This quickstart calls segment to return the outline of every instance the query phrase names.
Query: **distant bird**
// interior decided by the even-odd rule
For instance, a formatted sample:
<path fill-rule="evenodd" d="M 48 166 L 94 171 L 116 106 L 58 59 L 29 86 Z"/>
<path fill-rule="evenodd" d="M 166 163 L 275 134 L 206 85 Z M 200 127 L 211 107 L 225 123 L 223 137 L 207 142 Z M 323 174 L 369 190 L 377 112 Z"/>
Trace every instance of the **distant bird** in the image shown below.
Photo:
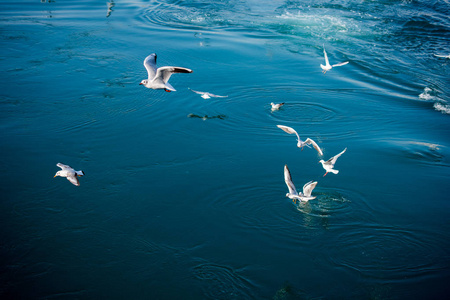
<path fill-rule="evenodd" d="M 272 102 L 270 103 L 271 105 L 271 110 L 273 111 L 278 110 L 286 103 L 283 103 L 285 102 L 276 104 Z"/>
<path fill-rule="evenodd" d="M 141 81 L 140 85 L 143 85 L 148 88 L 153 89 L 163 89 L 167 92 L 176 91 L 171 84 L 167 83 L 173 73 L 192 73 L 192 70 L 185 68 L 179 67 L 167 66 L 156 68 L 156 63 L 157 55 L 154 53 L 145 58 L 144 65 L 148 73 L 148 78 Z"/>
<path fill-rule="evenodd" d="M 434 56 L 442 58 L 445 58 L 450 59 L 450 54 L 448 55 L 444 55 L 434 54 Z"/>
<path fill-rule="evenodd" d="M 333 169 L 336 162 L 339 157 L 345 152 L 347 148 L 345 148 L 342 152 L 334 156 L 328 160 L 327 161 L 321 160 L 319 161 L 322 165 L 326 172 L 323 176 L 326 176 L 327 174 L 327 173 L 331 172 L 335 174 L 338 174 L 339 171 Z"/>
<path fill-rule="evenodd" d="M 327 54 L 324 46 L 324 51 L 325 65 L 320 64 L 320 65 L 323 70 L 324 75 L 326 72 L 330 70 L 334 67 L 342 66 L 347 64 L 349 63 L 348 61 L 332 65 L 330 65 Z"/>
<path fill-rule="evenodd" d="M 301 140 L 297 132 L 292 128 L 287 126 L 281 125 L 277 125 L 277 127 L 290 134 L 296 134 L 298 143 L 297 142 L 297 147 L 301 148 L 303 151 L 303 147 L 306 146 L 310 148 L 310 145 L 312 145 L 322 157 L 323 153 L 319 146 L 318 146 L 316 142 L 309 138 L 308 138 L 304 141 Z"/>
<path fill-rule="evenodd" d="M 83 176 L 85 175 L 83 171 L 75 171 L 74 169 L 67 165 L 65 165 L 61 163 L 57 163 L 57 166 L 61 168 L 63 170 L 57 171 L 57 172 L 54 177 L 60 176 L 61 177 L 65 177 L 73 184 L 77 186 L 81 185 L 80 184 L 78 178 L 78 177 Z"/>
<path fill-rule="evenodd" d="M 196 91 L 189 88 L 192 92 L 202 95 L 200 96 L 205 99 L 210 99 L 208 98 L 215 97 L 222 98 L 229 97 L 227 96 L 223 96 L 217 95 L 207 92 Z"/>
<path fill-rule="evenodd" d="M 303 186 L 303 193 L 298 193 L 292 181 L 291 174 L 286 164 L 284 167 L 284 174 L 285 182 L 287 186 L 289 191 L 286 195 L 286 197 L 291 198 L 295 203 L 296 199 L 298 199 L 302 201 L 307 201 L 317 198 L 310 195 L 317 184 L 316 180 L 315 182 L 311 181 L 307 183 Z"/>

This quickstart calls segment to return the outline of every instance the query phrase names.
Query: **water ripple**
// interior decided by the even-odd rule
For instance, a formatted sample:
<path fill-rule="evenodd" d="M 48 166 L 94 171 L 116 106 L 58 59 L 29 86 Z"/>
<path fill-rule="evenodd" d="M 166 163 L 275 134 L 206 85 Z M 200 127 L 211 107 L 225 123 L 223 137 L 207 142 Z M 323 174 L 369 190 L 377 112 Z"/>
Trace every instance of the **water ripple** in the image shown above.
<path fill-rule="evenodd" d="M 202 281 L 202 286 L 204 294 L 208 299 L 252 299 L 256 298 L 254 291 L 254 286 L 250 280 L 243 276 L 241 270 L 236 270 L 230 267 L 206 262 L 207 263 L 201 263 L 193 267 L 193 273 L 196 279 Z"/>

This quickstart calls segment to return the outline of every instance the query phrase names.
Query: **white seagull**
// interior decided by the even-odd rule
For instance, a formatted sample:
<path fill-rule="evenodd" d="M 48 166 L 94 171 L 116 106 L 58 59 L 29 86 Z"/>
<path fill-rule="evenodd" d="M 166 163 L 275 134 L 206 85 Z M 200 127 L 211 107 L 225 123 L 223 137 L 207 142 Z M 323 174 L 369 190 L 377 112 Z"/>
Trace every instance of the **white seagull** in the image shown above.
<path fill-rule="evenodd" d="M 277 125 L 277 127 L 290 134 L 296 134 L 298 143 L 297 142 L 297 147 L 301 148 L 303 151 L 303 147 L 305 146 L 310 147 L 311 144 L 317 152 L 322 156 L 323 154 L 322 150 L 320 148 L 317 144 L 316 142 L 309 138 L 308 138 L 304 141 L 301 140 L 297 132 L 292 128 L 287 126 L 281 125 Z"/>
<path fill-rule="evenodd" d="M 81 185 L 80 184 L 79 181 L 77 177 L 85 175 L 83 171 L 75 171 L 74 169 L 67 165 L 65 165 L 61 163 L 57 163 L 57 166 L 61 168 L 63 170 L 57 171 L 57 172 L 54 177 L 61 176 L 61 177 L 65 177 L 73 184 L 77 186 Z"/>
<path fill-rule="evenodd" d="M 157 55 L 154 53 L 146 57 L 144 61 L 144 65 L 148 73 L 148 79 L 145 79 L 140 82 L 140 85 L 143 85 L 148 88 L 155 89 L 163 89 L 167 92 L 176 91 L 171 84 L 167 83 L 173 73 L 192 73 L 192 70 L 185 68 L 179 67 L 167 66 L 156 68 L 156 63 Z"/>
<path fill-rule="evenodd" d="M 327 54 L 324 46 L 324 51 L 325 65 L 320 64 L 320 65 L 323 70 L 324 75 L 326 72 L 330 70 L 334 67 L 342 66 L 347 64 L 349 63 L 348 61 L 332 65 L 330 65 Z"/>
<path fill-rule="evenodd" d="M 317 198 L 310 195 L 317 184 L 316 180 L 315 182 L 311 181 L 307 183 L 303 186 L 303 193 L 298 193 L 292 181 L 291 175 L 287 165 L 285 165 L 284 170 L 284 174 L 285 182 L 287 186 L 289 191 L 286 195 L 286 197 L 291 198 L 295 203 L 296 199 L 298 199 L 302 201 L 307 201 Z"/>
<path fill-rule="evenodd" d="M 223 96 L 217 95 L 207 92 L 196 91 L 189 88 L 192 92 L 196 93 L 201 95 L 202 98 L 207 99 L 211 98 L 212 97 L 222 98 L 229 97 L 227 96 Z"/>
<path fill-rule="evenodd" d="M 272 102 L 270 103 L 271 105 L 271 109 L 272 111 L 279 110 L 281 107 L 282 106 L 286 103 L 282 102 L 284 103 L 278 103 L 276 104 Z"/>
<path fill-rule="evenodd" d="M 442 58 L 445 58 L 450 59 L 450 54 L 448 55 L 444 55 L 434 54 L 434 56 Z"/>
<path fill-rule="evenodd" d="M 323 176 L 327 175 L 327 173 L 331 172 L 335 174 L 338 174 L 339 171 L 333 169 L 335 164 L 337 160 L 347 149 L 346 147 L 342 152 L 334 156 L 328 160 L 327 161 L 321 160 L 319 161 L 322 165 L 326 172 Z"/>

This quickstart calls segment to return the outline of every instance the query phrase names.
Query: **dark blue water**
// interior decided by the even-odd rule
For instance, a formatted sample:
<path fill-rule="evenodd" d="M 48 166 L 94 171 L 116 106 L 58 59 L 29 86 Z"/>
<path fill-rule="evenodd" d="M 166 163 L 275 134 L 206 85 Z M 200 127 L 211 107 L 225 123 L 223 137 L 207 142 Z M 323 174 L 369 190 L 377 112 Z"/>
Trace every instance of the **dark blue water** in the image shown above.
<path fill-rule="evenodd" d="M 435 55 L 450 55 L 450 3 L 446 1 L 255 1 L 50 1 L 0 1 L 0 182 L 0 299 L 444 299 L 450 296 L 450 103 L 450 60 Z M 174 74 L 169 81 L 178 91 L 170 93 L 137 85 L 148 76 L 142 64 L 145 57 L 153 52 L 158 53 L 158 66 L 173 65 L 193 69 L 193 74 Z M 324 176 L 316 150 L 295 148 L 296 139 L 277 128 L 277 123 L 295 128 L 302 138 L 312 137 L 323 150 L 325 160 L 347 148 L 336 164 L 339 174 Z M 286 163 L 299 190 L 309 180 L 318 180 L 311 202 L 295 204 L 285 196 L 287 190 L 282 173 Z M 78 188 L 56 174 L 58 161 L 85 172 Z M 347 60 L 351 63 L 322 74 L 323 44 L 332 64 Z M 204 100 L 187 88 L 229 96 Z M 271 113 L 270 102 L 286 102 L 282 109 Z"/>

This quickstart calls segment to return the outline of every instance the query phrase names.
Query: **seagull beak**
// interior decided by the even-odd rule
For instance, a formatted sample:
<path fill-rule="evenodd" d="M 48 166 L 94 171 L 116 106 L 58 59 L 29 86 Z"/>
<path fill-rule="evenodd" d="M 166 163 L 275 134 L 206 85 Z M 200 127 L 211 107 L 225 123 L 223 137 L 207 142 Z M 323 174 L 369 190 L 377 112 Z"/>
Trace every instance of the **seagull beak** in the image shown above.
<path fill-rule="evenodd" d="M 56 175 L 55 175 L 54 178 L 58 176 Z"/>
<path fill-rule="evenodd" d="M 141 85 L 142 85 L 142 81 L 141 83 L 138 84 Z"/>

